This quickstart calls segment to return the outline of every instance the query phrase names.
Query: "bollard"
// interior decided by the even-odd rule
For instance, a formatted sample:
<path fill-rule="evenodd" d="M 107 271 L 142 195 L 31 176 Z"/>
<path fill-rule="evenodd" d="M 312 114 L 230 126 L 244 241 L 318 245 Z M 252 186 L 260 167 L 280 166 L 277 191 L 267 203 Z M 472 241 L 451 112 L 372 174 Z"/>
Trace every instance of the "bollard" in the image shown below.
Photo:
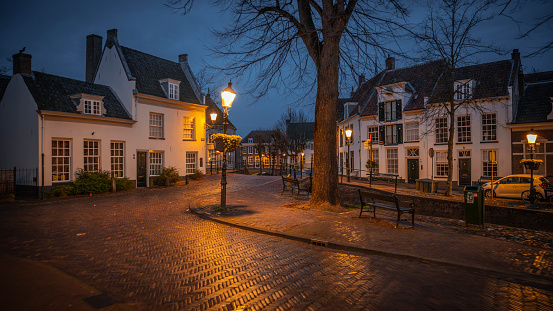
<path fill-rule="evenodd" d="M 116 182 L 115 178 L 112 177 L 111 180 L 111 192 L 115 193 L 116 191 Z"/>

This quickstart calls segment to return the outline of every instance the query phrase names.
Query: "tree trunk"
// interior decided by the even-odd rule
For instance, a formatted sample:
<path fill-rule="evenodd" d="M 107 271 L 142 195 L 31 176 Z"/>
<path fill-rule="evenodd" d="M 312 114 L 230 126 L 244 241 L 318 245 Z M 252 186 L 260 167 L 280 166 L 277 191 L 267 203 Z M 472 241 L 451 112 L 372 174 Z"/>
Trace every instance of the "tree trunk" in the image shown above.
<path fill-rule="evenodd" d="M 456 68 L 451 64 L 449 68 L 450 72 L 449 73 L 450 77 L 449 92 L 448 97 L 449 103 L 449 107 L 448 111 L 449 117 L 448 142 L 448 151 L 447 156 L 448 164 L 448 168 L 447 187 L 446 196 L 452 196 L 452 180 L 454 167 L 453 164 L 453 147 L 454 143 L 455 123 L 455 113 L 456 109 L 455 102 L 455 84 L 454 86 L 455 77 L 454 73 Z"/>
<path fill-rule="evenodd" d="M 326 203 L 333 205 L 338 204 L 338 183 L 336 134 L 337 118 L 337 106 L 339 93 L 338 88 L 339 66 L 339 39 L 330 39 L 325 41 L 324 46 L 321 51 L 318 67 L 317 76 L 317 89 L 315 115 L 314 151 L 314 157 L 316 165 L 313 168 L 313 179 L 312 196 L 310 202 L 311 205 Z"/>

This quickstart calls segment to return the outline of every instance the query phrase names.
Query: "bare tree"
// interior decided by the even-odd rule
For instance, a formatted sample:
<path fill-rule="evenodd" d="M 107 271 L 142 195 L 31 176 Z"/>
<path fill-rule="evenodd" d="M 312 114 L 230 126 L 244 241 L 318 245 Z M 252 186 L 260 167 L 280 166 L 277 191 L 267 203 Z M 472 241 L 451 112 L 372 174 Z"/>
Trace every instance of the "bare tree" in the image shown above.
<path fill-rule="evenodd" d="M 259 159 L 259 164 L 260 174 L 262 174 L 263 170 L 263 155 L 266 154 L 266 149 L 265 151 L 268 142 L 266 140 L 264 135 L 263 134 L 264 130 L 258 130 L 256 134 L 254 136 L 255 146 Z"/>
<path fill-rule="evenodd" d="M 457 110 L 468 105 L 480 110 L 483 109 L 471 100 L 471 94 L 464 93 L 467 89 L 463 85 L 455 84 L 456 79 L 455 75 L 456 69 L 470 61 L 476 54 L 493 52 L 497 53 L 501 51 L 473 36 L 478 25 L 498 15 L 493 10 L 499 8 L 496 0 L 442 0 L 429 2 L 427 19 L 421 25 L 420 32 L 415 34 L 423 53 L 432 59 L 443 59 L 444 73 L 438 82 L 438 88 L 430 99 L 422 119 L 430 124 L 436 130 L 434 122 L 444 122 L 439 119 L 434 121 L 436 117 L 442 116 L 447 118 L 447 136 L 448 150 L 447 154 L 448 172 L 448 186 L 447 195 L 451 195 L 452 191 L 453 163 L 453 148 L 455 128 L 455 116 Z"/>
<path fill-rule="evenodd" d="M 213 0 L 235 14 L 235 21 L 228 27 L 215 33 L 219 42 L 214 52 L 227 57 L 227 65 L 223 69 L 228 73 L 251 78 L 252 86 L 251 92 L 262 97 L 272 88 L 285 84 L 289 93 L 295 90 L 305 91 L 316 85 L 315 116 L 315 160 L 318 164 L 313 171 L 313 190 L 310 204 L 328 203 L 337 204 L 338 184 L 335 129 L 336 125 L 340 75 L 357 74 L 360 67 L 371 67 L 376 61 L 375 52 L 386 56 L 390 51 L 390 47 L 383 43 L 394 42 L 386 39 L 396 34 L 394 28 L 406 13 L 405 9 L 398 3 L 402 0 L 381 1 L 359 0 L 272 0 Z M 170 0 L 168 6 L 179 9 L 185 14 L 189 12 L 194 0 Z"/>

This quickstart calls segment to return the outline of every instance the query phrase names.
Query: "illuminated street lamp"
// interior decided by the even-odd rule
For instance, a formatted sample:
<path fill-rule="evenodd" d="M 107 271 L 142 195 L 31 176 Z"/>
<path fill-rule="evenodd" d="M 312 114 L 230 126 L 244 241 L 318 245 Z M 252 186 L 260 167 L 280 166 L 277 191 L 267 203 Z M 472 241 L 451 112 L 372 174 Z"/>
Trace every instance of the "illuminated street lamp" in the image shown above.
<path fill-rule="evenodd" d="M 348 129 L 345 130 L 346 138 L 346 144 L 348 147 L 348 149 L 346 159 L 346 165 L 347 181 L 350 182 L 350 146 L 351 142 L 352 130 L 348 128 Z"/>
<path fill-rule="evenodd" d="M 535 143 L 537 138 L 537 134 L 533 134 L 533 128 L 530 133 L 527 134 L 527 139 L 528 141 L 531 160 L 533 160 L 533 154 L 535 150 Z M 533 183 L 534 181 L 533 177 L 534 163 L 531 163 L 530 168 L 531 175 L 530 190 L 530 203 L 533 204 L 535 203 L 535 191 Z"/>
<path fill-rule="evenodd" d="M 223 132 L 226 136 L 227 133 L 228 117 L 228 110 L 231 109 L 233 101 L 236 95 L 235 91 L 232 88 L 232 82 L 228 82 L 228 87 L 224 89 L 221 93 L 222 101 L 222 105 L 224 109 L 223 122 Z M 223 165 L 222 169 L 221 190 L 221 208 L 224 209 L 226 208 L 226 183 L 227 185 L 226 175 L 227 161 L 226 150 L 224 150 L 223 153 Z M 224 142 L 225 149 L 227 148 Z"/>
<path fill-rule="evenodd" d="M 302 179 L 303 165 L 304 154 L 302 151 L 301 155 L 300 164 L 300 179 Z"/>

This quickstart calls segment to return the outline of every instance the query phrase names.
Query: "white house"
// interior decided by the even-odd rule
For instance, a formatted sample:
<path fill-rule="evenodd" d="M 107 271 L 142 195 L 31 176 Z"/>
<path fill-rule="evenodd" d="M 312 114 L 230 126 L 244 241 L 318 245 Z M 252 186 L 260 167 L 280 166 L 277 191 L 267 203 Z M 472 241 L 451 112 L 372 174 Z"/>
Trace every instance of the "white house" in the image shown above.
<path fill-rule="evenodd" d="M 364 177 L 369 173 L 366 164 L 372 149 L 372 158 L 376 165 L 372 172 L 397 175 L 410 183 L 420 178 L 432 178 L 447 181 L 447 147 L 449 122 L 456 122 L 453 153 L 454 159 L 453 181 L 461 185 L 469 185 L 484 176 L 505 176 L 511 172 L 511 161 L 510 130 L 506 127 L 513 121 L 513 104 L 518 98 L 518 79 L 520 71 L 520 55 L 515 49 L 512 59 L 458 68 L 455 72 L 456 100 L 467 103 L 458 109 L 454 120 L 450 120 L 435 108 L 447 98 L 447 80 L 444 74 L 446 65 L 441 61 L 434 61 L 403 68 L 395 69 L 395 60 L 391 58 L 386 59 L 386 69 L 367 81 L 361 81 L 359 88 L 344 105 L 343 114 L 338 123 L 338 146 L 339 166 L 345 166 L 346 161 L 350 161 L 353 175 Z M 345 132 L 349 127 L 353 132 L 348 155 Z M 488 159 L 489 151 L 494 151 L 498 161 L 493 162 Z M 434 152 L 434 158 L 428 156 L 431 148 Z"/>

